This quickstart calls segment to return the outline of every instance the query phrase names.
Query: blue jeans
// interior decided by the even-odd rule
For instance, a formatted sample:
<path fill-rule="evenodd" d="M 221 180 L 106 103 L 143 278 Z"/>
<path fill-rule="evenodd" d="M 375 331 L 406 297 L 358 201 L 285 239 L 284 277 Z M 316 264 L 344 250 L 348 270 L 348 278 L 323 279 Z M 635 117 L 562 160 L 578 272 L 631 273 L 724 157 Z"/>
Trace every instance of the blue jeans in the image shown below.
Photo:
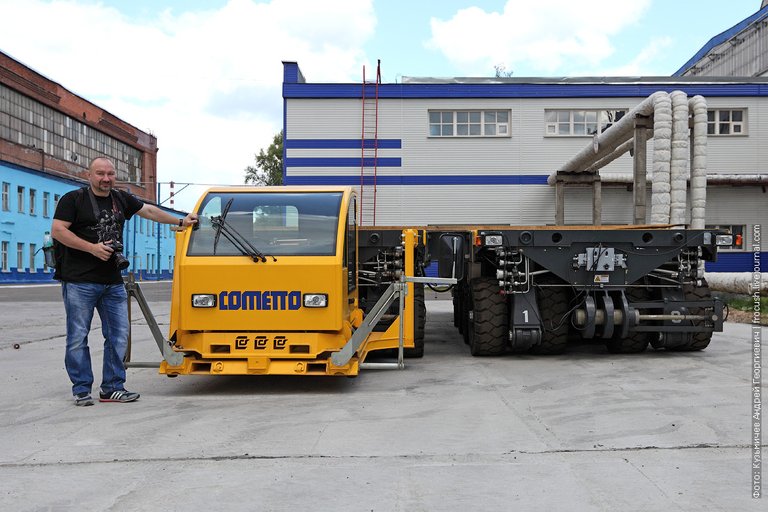
<path fill-rule="evenodd" d="M 73 395 L 81 393 L 90 393 L 94 380 L 88 341 L 94 309 L 98 311 L 101 320 L 104 339 L 104 351 L 101 390 L 106 393 L 124 389 L 126 374 L 123 362 L 126 351 L 129 327 L 127 307 L 127 294 L 123 284 L 109 284 L 62 282 L 62 292 L 66 315 L 66 345 L 65 366 L 72 384 Z"/>

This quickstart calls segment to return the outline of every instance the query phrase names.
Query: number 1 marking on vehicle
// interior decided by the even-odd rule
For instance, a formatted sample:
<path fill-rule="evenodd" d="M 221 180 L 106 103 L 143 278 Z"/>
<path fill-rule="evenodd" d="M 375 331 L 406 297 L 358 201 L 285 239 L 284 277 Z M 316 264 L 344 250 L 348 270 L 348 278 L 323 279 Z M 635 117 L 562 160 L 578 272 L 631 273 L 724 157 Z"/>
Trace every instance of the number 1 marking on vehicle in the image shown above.
<path fill-rule="evenodd" d="M 525 324 L 526 323 L 528 323 L 528 310 L 523 310 L 522 312 Z"/>

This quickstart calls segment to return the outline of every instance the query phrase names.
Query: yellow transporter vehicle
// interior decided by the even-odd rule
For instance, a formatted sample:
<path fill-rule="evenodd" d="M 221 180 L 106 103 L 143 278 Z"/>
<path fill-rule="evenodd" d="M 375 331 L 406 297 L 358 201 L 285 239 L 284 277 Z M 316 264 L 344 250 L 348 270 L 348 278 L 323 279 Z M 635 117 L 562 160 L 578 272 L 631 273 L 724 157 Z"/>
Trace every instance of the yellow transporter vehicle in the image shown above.
<path fill-rule="evenodd" d="M 367 263 L 360 264 L 355 195 L 350 187 L 230 187 L 209 189 L 198 202 L 199 225 L 177 233 L 169 341 L 159 345 L 164 355 L 159 372 L 170 375 L 212 374 L 357 375 L 367 356 L 375 350 L 399 349 L 399 361 L 393 365 L 401 368 L 404 349 L 419 357 L 423 351 L 424 306 L 422 285 L 414 275 L 419 248 L 419 231 L 411 229 L 396 230 L 397 248 L 365 248 Z M 374 247 L 383 238 L 396 236 L 391 230 L 366 237 Z"/>

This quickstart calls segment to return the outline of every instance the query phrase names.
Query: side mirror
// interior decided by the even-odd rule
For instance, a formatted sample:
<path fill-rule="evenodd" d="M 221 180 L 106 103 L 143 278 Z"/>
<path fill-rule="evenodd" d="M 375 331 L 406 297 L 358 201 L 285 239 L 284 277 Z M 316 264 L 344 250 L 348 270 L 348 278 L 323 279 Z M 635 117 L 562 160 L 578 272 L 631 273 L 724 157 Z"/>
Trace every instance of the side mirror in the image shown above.
<path fill-rule="evenodd" d="M 464 259 L 464 249 L 465 241 L 463 236 L 458 234 L 442 234 L 439 239 L 438 256 L 438 276 L 444 278 L 454 278 L 460 281 L 463 279 L 465 270 Z"/>

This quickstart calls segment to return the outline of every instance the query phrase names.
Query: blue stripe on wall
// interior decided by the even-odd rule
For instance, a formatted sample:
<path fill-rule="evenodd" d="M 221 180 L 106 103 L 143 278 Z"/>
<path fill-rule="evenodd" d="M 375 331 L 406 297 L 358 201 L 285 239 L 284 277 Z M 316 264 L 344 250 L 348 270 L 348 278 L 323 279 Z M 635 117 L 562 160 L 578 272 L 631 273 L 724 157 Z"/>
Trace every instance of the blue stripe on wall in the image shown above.
<path fill-rule="evenodd" d="M 361 158 L 351 157 L 301 158 L 292 158 L 290 157 L 285 159 L 285 167 L 361 167 Z M 376 158 L 376 167 L 401 167 L 401 158 Z M 374 158 L 365 158 L 365 167 L 374 167 Z"/>
<path fill-rule="evenodd" d="M 546 185 L 548 175 L 474 175 L 468 176 L 421 175 L 417 176 L 378 176 L 376 183 L 380 185 Z M 359 185 L 361 176 L 336 176 L 294 176 L 286 177 L 285 185 Z M 373 183 L 372 177 L 366 176 L 364 183 L 369 184 Z"/>
<path fill-rule="evenodd" d="M 768 84 L 758 83 L 729 83 L 725 84 L 689 83 L 647 83 L 639 84 L 605 83 L 578 84 L 570 83 L 553 84 L 521 83 L 469 84 L 382 84 L 379 88 L 379 98 L 574 98 L 646 97 L 660 90 L 669 92 L 681 90 L 690 96 L 698 94 L 708 97 L 751 97 L 768 96 Z M 361 87 L 357 84 L 298 84 L 284 83 L 283 88 L 283 98 L 361 98 Z"/>
<path fill-rule="evenodd" d="M 751 252 L 722 252 L 718 254 L 718 260 L 715 262 L 705 262 L 705 270 L 708 272 L 753 272 L 755 267 L 754 260 L 754 254 Z M 764 269 L 768 268 L 768 252 L 761 252 L 759 256 L 760 260 L 760 268 Z"/>
<path fill-rule="evenodd" d="M 285 149 L 361 149 L 361 139 L 285 139 L 284 144 Z M 402 149 L 402 144 L 400 139 L 378 139 L 377 147 L 380 149 Z M 365 141 L 365 148 L 374 148 L 374 140 L 369 139 Z"/>

